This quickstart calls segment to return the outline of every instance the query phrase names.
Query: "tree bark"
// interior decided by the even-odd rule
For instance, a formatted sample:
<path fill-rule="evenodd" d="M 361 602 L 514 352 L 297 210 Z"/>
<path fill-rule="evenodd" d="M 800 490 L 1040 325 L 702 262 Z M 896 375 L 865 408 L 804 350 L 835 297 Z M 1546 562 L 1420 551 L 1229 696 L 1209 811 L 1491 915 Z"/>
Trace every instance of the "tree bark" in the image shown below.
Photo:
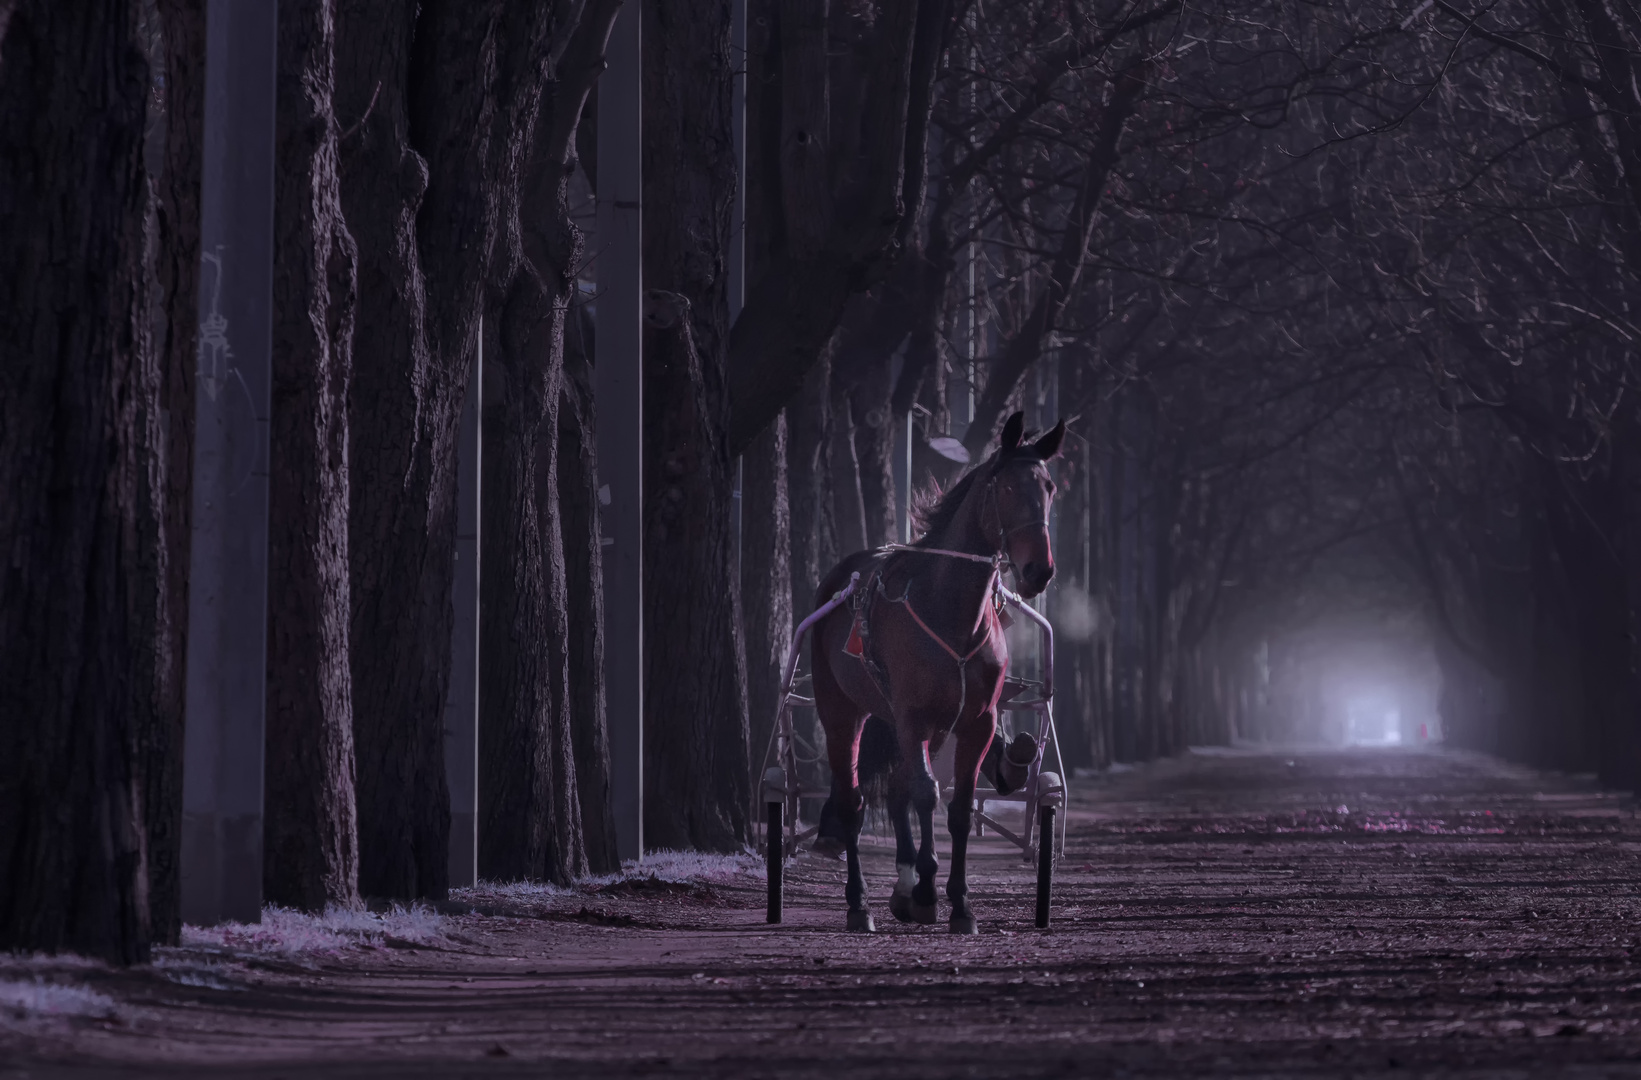
<path fill-rule="evenodd" d="M 188 576 L 190 547 L 194 371 L 196 366 L 200 188 L 203 146 L 205 19 L 203 0 L 160 0 L 160 70 L 159 163 L 155 184 L 152 286 L 155 291 L 153 334 L 160 381 L 154 482 L 161 487 L 163 504 L 151 550 L 162 579 L 151 627 L 137 632 L 152 641 L 153 696 L 146 710 L 137 702 L 139 728 L 143 733 L 143 782 L 148 854 L 151 932 L 156 943 L 176 944 L 181 931 L 181 848 L 183 732 L 186 686 Z"/>
<path fill-rule="evenodd" d="M 889 357 L 884 354 L 849 392 L 850 410 L 853 419 L 853 445 L 863 512 L 866 546 L 877 548 L 896 538 L 897 500 L 893 472 L 893 460 L 897 417 L 891 411 L 892 387 L 889 378 Z"/>
<path fill-rule="evenodd" d="M 780 684 L 793 633 L 792 582 L 789 557 L 790 525 L 787 479 L 787 432 L 784 414 L 756 439 L 742 459 L 742 535 L 741 590 L 747 659 L 752 779 L 756 783 L 763 768 L 780 700 Z"/>
<path fill-rule="evenodd" d="M 149 81 L 135 2 L 71 4 L 34 0 L 12 6 L 0 28 L 0 297 L 0 585 L 0 861 L 7 877 L 0 891 L 0 949 L 79 951 L 124 964 L 148 959 L 150 938 L 142 723 L 151 716 L 159 676 L 142 635 L 164 609 L 167 573 L 142 550 L 160 532 L 167 503 L 160 422 L 165 387 L 162 366 L 151 345 L 144 251 L 150 194 L 142 160 Z"/>
<path fill-rule="evenodd" d="M 856 453 L 855 422 L 849 397 L 834 385 L 832 389 L 831 407 L 832 433 L 830 486 L 833 498 L 831 507 L 838 557 L 865 549 L 869 544 L 865 504 L 862 491 L 860 463 Z M 824 574 L 829 567 L 820 567 L 820 573 Z"/>
<path fill-rule="evenodd" d="M 773 200 L 786 208 L 782 248 L 772 252 L 766 269 L 754 280 L 729 342 L 728 377 L 734 399 L 729 438 L 731 453 L 739 454 L 799 392 L 839 326 L 849 297 L 882 279 L 917 221 L 923 190 L 922 178 L 931 93 L 949 22 L 949 0 L 923 0 L 885 6 L 876 21 L 862 100 L 872 102 L 858 145 L 839 148 L 857 157 L 849 170 L 837 169 L 827 153 L 828 107 L 825 19 L 798 20 L 799 7 L 778 12 L 762 6 L 750 21 L 779 17 L 748 90 L 780 92 L 780 198 Z M 824 178 L 846 174 L 858 178 L 846 191 L 830 189 Z M 775 122 L 766 105 L 759 114 L 763 138 Z M 780 50 L 770 63 L 769 49 Z"/>
<path fill-rule="evenodd" d="M 490 572 L 481 576 L 481 874 L 488 877 L 543 879 L 565 884 L 588 871 L 575 766 L 570 669 L 569 595 L 560 507 L 559 430 L 565 324 L 582 250 L 582 237 L 569 218 L 568 182 L 575 130 L 619 5 L 603 0 L 582 16 L 582 26 L 553 26 L 540 36 L 540 57 L 515 69 L 535 74 L 534 93 L 516 93 L 495 173 L 503 205 L 492 272 L 493 348 L 485 353 L 500 393 L 486 403 L 483 562 Z M 541 80 L 553 51 L 563 54 L 555 79 Z"/>
<path fill-rule="evenodd" d="M 1087 537 L 1089 481 L 1086 473 L 1087 441 L 1073 434 L 1056 465 L 1059 493 L 1054 506 L 1058 528 L 1055 546 L 1056 576 L 1051 596 L 1051 613 L 1060 629 L 1054 640 L 1054 655 L 1057 722 L 1065 765 L 1073 767 L 1092 764 L 1089 727 L 1092 638 L 1092 584 L 1089 571 Z M 1061 366 L 1061 401 L 1071 397 L 1065 391 L 1085 372 Z"/>
<path fill-rule="evenodd" d="M 557 517 L 557 420 L 564 312 L 570 285 L 563 270 L 525 258 L 518 196 L 513 196 L 506 207 L 485 354 L 496 392 L 485 397 L 480 652 L 480 876 L 503 880 L 544 880 L 565 885 L 585 870 L 570 737 L 566 580 Z M 552 218 L 561 205 L 562 178 L 556 188 L 531 191 L 532 201 L 544 201 Z M 557 238 L 571 248 L 570 262 L 579 246 L 579 235 Z"/>
<path fill-rule="evenodd" d="M 454 532 L 455 441 L 463 383 L 461 361 L 470 355 L 472 327 L 434 327 L 442 312 L 426 267 L 441 251 L 421 230 L 432 167 L 441 167 L 441 180 L 471 190 L 472 177 L 452 177 L 447 159 L 435 166 L 426 158 L 428 124 L 450 130 L 437 116 L 413 115 L 412 83 L 426 76 L 427 60 L 411 61 L 418 29 L 412 12 L 389 0 L 343 0 L 338 7 L 336 112 L 353 130 L 340 142 L 343 210 L 359 249 L 359 303 L 350 422 L 349 472 L 362 480 L 350 487 L 350 657 L 353 677 L 360 890 L 369 897 L 444 896 L 448 878 L 449 801 L 443 765 L 442 710 L 448 687 Z M 483 146 L 485 79 L 470 71 L 467 84 L 448 106 L 465 123 L 468 160 Z M 470 40 L 492 14 L 488 7 L 472 14 L 473 29 L 448 44 L 458 54 L 466 44 L 470 68 L 479 53 Z M 464 246 L 488 248 L 487 225 L 480 213 Z M 470 250 L 448 268 L 478 278 L 481 265 Z M 440 341 L 468 346 L 441 350 Z"/>
<path fill-rule="evenodd" d="M 432 1 L 408 7 L 393 0 L 339 0 L 337 116 L 350 127 L 342 148 L 343 206 L 360 251 L 360 312 L 350 413 L 350 473 L 373 481 L 352 486 L 350 513 L 353 670 L 362 892 L 381 897 L 444 896 L 448 877 L 449 802 L 444 769 L 442 719 L 450 675 L 457 431 L 503 197 L 496 166 L 508 140 L 519 138 L 520 99 L 540 91 L 539 61 L 550 13 L 525 0 Z"/>
<path fill-rule="evenodd" d="M 780 696 L 780 681 L 794 626 L 788 420 L 784 411 L 742 456 L 741 596 L 747 652 L 751 782 L 760 783 Z M 757 280 L 785 241 L 780 170 L 779 19 L 772 18 L 774 5 L 753 0 L 747 14 L 746 168 L 743 175 L 745 218 L 744 254 L 747 279 Z"/>
<path fill-rule="evenodd" d="M 569 606 L 571 721 L 577 785 L 588 870 L 596 875 L 614 872 L 620 867 L 610 796 L 610 764 L 605 693 L 601 526 L 598 497 L 595 410 L 591 357 L 593 353 L 593 320 L 581 309 L 574 310 L 566 340 L 558 424 L 558 467 Z"/>
<path fill-rule="evenodd" d="M 644 372 L 645 474 L 654 478 L 644 504 L 644 569 L 645 667 L 644 800 L 646 848 L 737 851 L 746 838 L 748 805 L 746 673 L 729 531 L 729 459 L 722 440 L 721 410 L 715 410 L 707 391 L 702 359 L 694 345 L 688 303 L 676 293 L 645 291 Z"/>
<path fill-rule="evenodd" d="M 803 389 L 788 409 L 788 486 L 791 523 L 790 567 L 794 621 L 800 621 L 815 609 L 814 597 L 822 577 L 840 558 L 833 511 L 832 485 L 833 423 L 829 391 L 831 359 L 824 356 L 806 378 Z"/>
<path fill-rule="evenodd" d="M 341 213 L 334 106 L 334 0 L 282 0 L 279 6 L 275 203 L 275 263 L 270 458 L 279 464 L 270 474 L 267 686 L 263 895 L 270 902 L 312 911 L 358 904 L 358 842 L 355 816 L 352 687 L 349 665 L 348 497 L 349 493 L 347 411 L 357 293 L 357 250 Z"/>
<path fill-rule="evenodd" d="M 500 347 L 487 350 L 486 366 L 497 365 L 505 375 L 489 381 L 500 391 L 485 398 L 482 509 L 480 775 L 479 871 L 482 877 L 500 880 L 545 880 L 565 885 L 585 867 L 580 847 L 579 806 L 565 813 L 576 796 L 571 761 L 565 581 L 562 549 L 542 526 L 554 524 L 539 501 L 546 486 L 537 472 L 556 468 L 556 425 L 549 427 L 547 394 L 557 395 L 556 358 L 541 357 L 542 338 L 556 335 L 562 324 L 540 327 L 542 307 L 555 308 L 532 275 L 533 296 L 528 314 L 498 311 L 499 333 L 485 335 Z M 554 452 L 542 455 L 538 445 L 545 427 Z M 526 340 L 503 344 L 511 332 Z"/>
<path fill-rule="evenodd" d="M 646 283 L 644 347 L 645 477 L 644 513 L 645 677 L 645 846 L 738 850 L 746 838 L 749 801 L 747 679 L 730 513 L 733 468 L 726 435 L 729 417 L 724 364 L 728 331 L 727 260 L 731 202 L 736 181 L 731 121 L 730 5 L 724 0 L 682 5 L 644 0 L 643 272 Z"/>

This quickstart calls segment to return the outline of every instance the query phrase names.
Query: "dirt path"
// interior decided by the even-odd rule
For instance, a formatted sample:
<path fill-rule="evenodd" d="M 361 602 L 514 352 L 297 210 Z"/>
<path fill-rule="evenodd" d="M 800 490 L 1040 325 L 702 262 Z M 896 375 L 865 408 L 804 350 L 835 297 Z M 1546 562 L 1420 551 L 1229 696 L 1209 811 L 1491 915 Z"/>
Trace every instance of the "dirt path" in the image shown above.
<path fill-rule="evenodd" d="M 1641 1074 L 1641 937 L 1635 926 L 1641 865 L 1641 827 L 1626 804 L 1574 779 L 1546 777 L 1460 754 L 1385 751 L 1198 754 L 1080 786 L 1050 931 L 1031 928 L 1032 874 L 998 841 L 982 841 L 974 892 L 981 937 L 896 925 L 886 912 L 893 853 L 874 846 L 867 864 L 878 935 L 843 934 L 842 866 L 804 855 L 791 870 L 786 925 L 763 924 L 761 878 L 746 870 L 677 883 L 620 883 L 596 892 L 479 897 L 494 914 L 387 922 L 373 942 L 281 952 L 231 940 L 170 950 L 156 966 L 128 973 L 46 960 L 0 960 L 0 986 L 35 985 L 40 1001 L 0 1009 L 0 1078 L 67 1076 L 447 1077 L 672 1075 L 731 1076 L 1362 1075 L 1383 1072 L 1509 1076 Z M 58 1011 L 43 999 L 70 983 Z"/>

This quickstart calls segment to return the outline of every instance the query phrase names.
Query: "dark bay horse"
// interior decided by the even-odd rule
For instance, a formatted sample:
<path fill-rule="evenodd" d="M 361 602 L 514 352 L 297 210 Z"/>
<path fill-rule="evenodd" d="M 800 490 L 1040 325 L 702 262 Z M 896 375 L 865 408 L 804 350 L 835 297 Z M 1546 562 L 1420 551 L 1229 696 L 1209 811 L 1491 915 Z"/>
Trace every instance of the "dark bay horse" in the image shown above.
<path fill-rule="evenodd" d="M 948 736 L 956 739 L 955 789 L 947 816 L 954 847 L 947 885 L 952 933 L 976 933 L 976 922 L 968 906 L 965 859 L 978 771 L 995 735 L 997 705 L 1008 663 L 996 585 L 1003 568 L 1012 565 L 1023 597 L 1041 594 L 1055 572 L 1046 523 L 1055 488 L 1045 463 L 1059 454 L 1065 422 L 1032 443 L 1023 442 L 1023 413 L 1016 413 L 1006 422 L 998 451 L 963 477 L 922 519 L 922 536 L 916 544 L 853 554 L 831 570 L 819 587 L 817 606 L 836 593 L 857 570 L 861 580 L 852 603 L 836 609 L 815 626 L 811 644 L 814 693 L 832 774 L 831 825 L 841 834 L 847 859 L 848 928 L 872 931 L 858 849 L 864 806 L 857 765 L 864 722 L 871 715 L 892 723 L 899 754 L 888 784 L 888 808 L 896 831 L 898 879 L 889 907 L 901 921 L 935 922 L 936 906 L 933 813 L 939 795 L 930 758 Z M 909 814 L 915 808 L 921 827 L 921 844 L 914 849 Z"/>

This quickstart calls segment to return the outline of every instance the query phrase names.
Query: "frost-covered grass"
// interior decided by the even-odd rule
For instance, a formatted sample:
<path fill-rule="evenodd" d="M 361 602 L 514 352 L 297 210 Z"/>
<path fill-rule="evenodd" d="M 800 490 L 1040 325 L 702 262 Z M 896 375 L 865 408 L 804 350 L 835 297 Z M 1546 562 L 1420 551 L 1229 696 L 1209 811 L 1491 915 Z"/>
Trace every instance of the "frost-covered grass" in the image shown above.
<path fill-rule="evenodd" d="M 764 872 L 762 858 L 752 853 L 726 855 L 688 851 L 658 851 L 646 854 L 642 862 L 627 860 L 618 873 L 581 878 L 568 888 L 544 883 L 480 881 L 475 887 L 450 890 L 451 898 L 457 902 L 476 903 L 507 901 L 528 903 L 578 896 L 627 881 L 647 881 L 652 879 L 679 885 L 724 885 L 762 878 Z"/>
<path fill-rule="evenodd" d="M 210 927 L 184 926 L 182 934 L 182 945 L 218 949 L 234 953 L 292 958 L 314 955 L 333 955 L 353 947 L 380 945 L 387 941 L 434 944 L 443 937 L 443 917 L 425 906 L 397 907 L 383 914 L 334 906 L 318 916 L 275 906 L 265 907 L 260 924 L 226 923 Z"/>
<path fill-rule="evenodd" d="M 56 1017 L 84 1017 L 107 1018 L 115 1015 L 115 1002 L 107 996 L 82 985 L 55 983 L 36 976 L 33 980 L 0 979 L 0 1019 L 23 1020 Z"/>
<path fill-rule="evenodd" d="M 526 881 L 500 882 L 480 880 L 475 886 L 451 889 L 449 894 L 451 899 L 459 903 L 491 903 L 502 901 L 529 903 L 577 894 L 579 890 L 572 888 L 564 888 L 547 883 Z"/>
<path fill-rule="evenodd" d="M 601 887 L 627 880 L 647 880 L 653 878 L 674 884 L 728 884 L 763 875 L 763 864 L 761 858 L 749 853 L 727 855 L 687 851 L 664 850 L 646 854 L 642 862 L 625 862 L 620 873 L 587 879 L 587 884 Z"/>

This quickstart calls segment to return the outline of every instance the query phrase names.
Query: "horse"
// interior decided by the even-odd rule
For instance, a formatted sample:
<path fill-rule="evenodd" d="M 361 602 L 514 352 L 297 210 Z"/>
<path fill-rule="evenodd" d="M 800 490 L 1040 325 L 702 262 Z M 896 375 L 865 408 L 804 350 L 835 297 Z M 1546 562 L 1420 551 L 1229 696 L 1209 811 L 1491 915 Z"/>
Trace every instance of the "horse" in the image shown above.
<path fill-rule="evenodd" d="M 868 933 L 876 929 L 866 901 L 858 844 L 865 806 L 859 769 L 862 733 L 869 716 L 892 724 L 894 760 L 887 788 L 887 807 L 895 828 L 897 877 L 889 908 L 899 921 L 932 924 L 937 919 L 932 815 L 939 797 L 930 759 L 948 737 L 955 737 L 955 791 L 947 812 L 953 850 L 947 884 L 951 933 L 975 934 L 979 928 L 967 901 L 966 856 L 976 782 L 984 758 L 1000 791 L 1019 784 L 1037 749 L 1029 734 L 1003 751 L 996 729 L 997 705 L 1009 661 L 998 585 L 1004 566 L 1013 567 L 1020 595 L 1033 598 L 1045 589 L 1055 573 L 1047 521 L 1055 489 L 1046 463 L 1058 456 L 1065 431 L 1064 420 L 1034 442 L 1025 442 L 1023 413 L 1015 412 L 1005 423 L 998 450 L 961 479 L 921 515 L 918 542 L 851 554 L 824 576 L 817 594 L 817 608 L 860 573 L 851 603 L 834 609 L 814 627 L 810 649 L 814 699 L 823 731 L 832 778 L 828 815 L 847 858 L 847 928 Z M 909 816 L 916 809 L 922 842 L 914 848 Z"/>

